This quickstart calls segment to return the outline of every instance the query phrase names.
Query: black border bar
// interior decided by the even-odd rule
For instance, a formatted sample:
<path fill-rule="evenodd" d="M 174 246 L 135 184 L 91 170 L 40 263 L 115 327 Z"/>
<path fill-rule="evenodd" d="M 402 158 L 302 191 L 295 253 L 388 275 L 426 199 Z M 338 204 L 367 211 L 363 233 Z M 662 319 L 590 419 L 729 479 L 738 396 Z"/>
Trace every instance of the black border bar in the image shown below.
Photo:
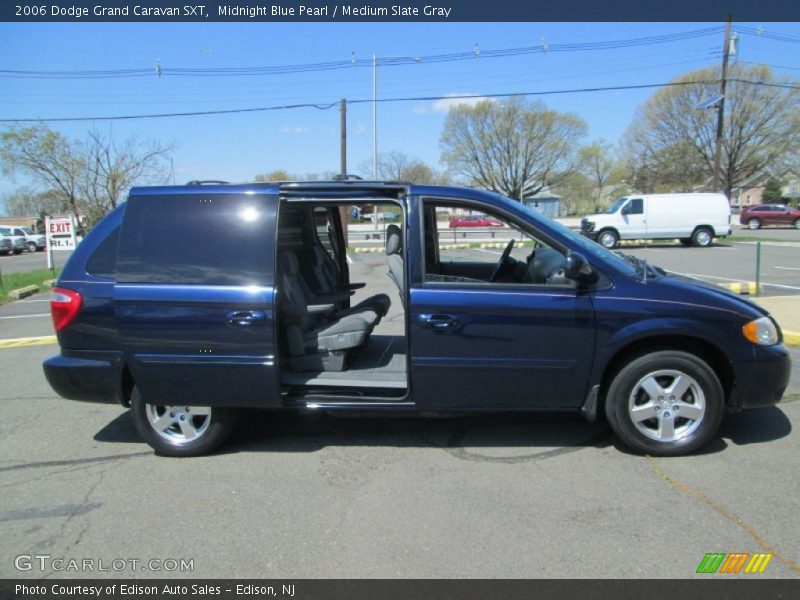
<path fill-rule="evenodd" d="M 427 600 L 484 600 L 501 598 L 505 600 L 557 599 L 573 598 L 584 600 L 676 600 L 713 599 L 738 600 L 766 600 L 800 598 L 800 579 L 787 580 L 761 579 L 761 575 L 750 575 L 724 579 L 715 575 L 708 575 L 696 580 L 611 580 L 583 579 L 561 580 L 378 580 L 309 580 L 303 579 L 247 580 L 123 579 L 15 580 L 0 580 L 0 599 L 39 600 L 95 599 L 100 600 L 182 600 L 186 599 L 251 600 L 414 600 L 423 598 Z M 17 586 L 41 587 L 45 593 L 22 593 Z M 123 586 L 134 587 L 133 593 L 120 593 Z M 575 560 L 576 576 L 580 570 L 580 560 Z M 136 594 L 136 586 L 147 591 Z M 86 591 L 68 593 L 78 588 Z M 101 587 L 100 594 L 92 591 Z"/>
<path fill-rule="evenodd" d="M 599 22 L 632 21 L 660 22 L 669 21 L 723 21 L 730 15 L 737 22 L 800 21 L 800 2 L 793 0 L 451 0 L 355 0 L 351 2 L 331 0 L 197 0 L 193 3 L 188 0 L 13 0 L 0 3 L 0 21 L 15 22 L 346 22 L 546 22 L 550 21 Z M 401 11 L 392 7 L 408 9 Z"/>

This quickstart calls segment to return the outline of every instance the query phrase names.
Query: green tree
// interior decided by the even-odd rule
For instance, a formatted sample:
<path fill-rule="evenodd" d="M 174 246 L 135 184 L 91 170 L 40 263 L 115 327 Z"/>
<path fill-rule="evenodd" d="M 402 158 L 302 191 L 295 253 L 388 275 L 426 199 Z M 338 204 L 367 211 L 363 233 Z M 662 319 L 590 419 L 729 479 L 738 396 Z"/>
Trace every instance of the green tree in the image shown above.
<path fill-rule="evenodd" d="M 684 74 L 673 81 L 674 85 L 659 90 L 639 109 L 625 136 L 624 145 L 628 161 L 643 191 L 655 190 L 660 184 L 672 189 L 686 191 L 696 187 L 714 185 L 712 180 L 717 124 L 717 110 L 697 108 L 702 102 L 718 93 L 719 69 L 706 68 Z M 729 70 L 729 81 L 726 90 L 720 176 L 721 188 L 730 197 L 732 189 L 777 163 L 800 143 L 800 96 L 795 83 L 785 78 L 776 78 L 769 67 L 735 64 Z"/>
<path fill-rule="evenodd" d="M 557 186 L 572 171 L 578 142 L 586 133 L 586 125 L 579 117 L 549 109 L 540 101 L 528 102 L 519 97 L 512 97 L 500 103 L 486 100 L 472 106 L 460 104 L 450 108 L 440 139 L 443 161 L 454 175 L 461 176 L 471 184 L 489 189 L 518 200 L 536 194 L 546 186 Z"/>
<path fill-rule="evenodd" d="M 762 194 L 762 201 L 765 203 L 781 203 L 783 200 L 783 196 L 782 183 L 777 179 L 773 177 L 770 177 L 767 182 L 764 190 Z"/>
<path fill-rule="evenodd" d="M 259 183 L 270 182 L 279 182 L 294 181 L 299 178 L 291 175 L 288 171 L 281 169 L 277 169 L 265 173 L 256 175 L 254 181 Z"/>

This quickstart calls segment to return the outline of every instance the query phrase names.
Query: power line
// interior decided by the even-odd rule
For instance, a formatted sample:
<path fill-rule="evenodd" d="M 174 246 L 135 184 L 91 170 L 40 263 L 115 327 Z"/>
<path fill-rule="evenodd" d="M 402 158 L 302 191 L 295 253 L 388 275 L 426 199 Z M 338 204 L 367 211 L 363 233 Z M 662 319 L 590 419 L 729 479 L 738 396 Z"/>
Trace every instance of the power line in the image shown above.
<path fill-rule="evenodd" d="M 14 119 L 0 119 L 1 123 L 38 122 L 65 122 L 88 121 L 125 120 L 156 118 L 180 117 L 274 111 L 303 108 L 314 108 L 320 110 L 327 110 L 339 105 L 339 101 L 326 104 L 306 103 L 274 106 L 219 110 L 130 115 L 87 117 L 22 118 Z M 567 89 L 526 92 L 514 92 L 485 94 L 439 95 L 408 97 L 378 98 L 377 103 L 388 103 L 418 101 L 431 101 L 447 99 L 454 100 L 461 100 L 523 96 L 556 95 L 560 94 L 643 89 L 698 84 L 712 84 L 717 82 L 711 81 L 691 81 L 664 83 Z M 347 104 L 373 103 L 373 99 L 363 99 L 349 100 Z"/>
<path fill-rule="evenodd" d="M 620 49 L 676 42 L 718 34 L 722 29 L 718 26 L 691 31 L 610 41 L 561 44 L 549 43 L 513 48 L 461 52 L 415 56 L 377 58 L 376 65 L 380 67 L 391 66 L 400 66 L 420 63 L 431 64 L 460 61 L 465 61 L 562 52 L 582 52 Z M 360 59 L 353 58 L 347 60 L 329 61 L 303 64 L 248 67 L 188 68 L 159 66 L 159 76 L 194 77 L 229 77 L 279 75 L 372 67 L 372 58 Z M 0 77 L 34 79 L 95 79 L 141 77 L 154 76 L 156 71 L 150 67 L 140 69 L 56 71 L 15 70 L 6 69 L 0 70 Z"/>

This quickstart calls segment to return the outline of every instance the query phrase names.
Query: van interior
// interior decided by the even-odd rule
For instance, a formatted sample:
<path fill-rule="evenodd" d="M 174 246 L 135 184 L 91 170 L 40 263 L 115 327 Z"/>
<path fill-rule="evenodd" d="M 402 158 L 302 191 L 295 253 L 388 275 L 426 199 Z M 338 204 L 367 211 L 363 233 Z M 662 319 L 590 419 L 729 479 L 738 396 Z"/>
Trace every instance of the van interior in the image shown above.
<path fill-rule="evenodd" d="M 320 200 L 282 200 L 279 209 L 276 265 L 278 338 L 282 389 L 289 395 L 317 395 L 371 397 L 400 400 L 407 394 L 408 372 L 406 349 L 406 313 L 403 300 L 404 278 L 403 262 L 404 214 L 401 206 L 381 198 L 340 201 Z M 346 218 L 350 224 L 350 235 L 369 241 L 368 252 L 348 253 L 343 224 Z"/>

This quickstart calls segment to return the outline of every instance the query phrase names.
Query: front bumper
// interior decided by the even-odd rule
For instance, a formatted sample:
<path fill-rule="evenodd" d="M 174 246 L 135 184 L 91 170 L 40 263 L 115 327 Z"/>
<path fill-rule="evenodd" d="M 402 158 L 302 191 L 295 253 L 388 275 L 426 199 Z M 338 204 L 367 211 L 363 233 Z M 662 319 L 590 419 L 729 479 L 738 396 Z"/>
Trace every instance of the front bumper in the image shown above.
<path fill-rule="evenodd" d="M 787 347 L 781 344 L 767 347 L 756 347 L 753 360 L 741 360 L 734 363 L 735 385 L 730 400 L 730 405 L 734 408 L 748 409 L 774 405 L 780 401 L 787 387 L 791 372 L 791 356 Z"/>
<path fill-rule="evenodd" d="M 108 403 L 123 403 L 122 394 L 121 357 L 114 356 L 104 355 L 88 357 L 59 354 L 45 360 L 43 367 L 47 381 L 56 393 L 67 399 L 91 402 Z"/>

